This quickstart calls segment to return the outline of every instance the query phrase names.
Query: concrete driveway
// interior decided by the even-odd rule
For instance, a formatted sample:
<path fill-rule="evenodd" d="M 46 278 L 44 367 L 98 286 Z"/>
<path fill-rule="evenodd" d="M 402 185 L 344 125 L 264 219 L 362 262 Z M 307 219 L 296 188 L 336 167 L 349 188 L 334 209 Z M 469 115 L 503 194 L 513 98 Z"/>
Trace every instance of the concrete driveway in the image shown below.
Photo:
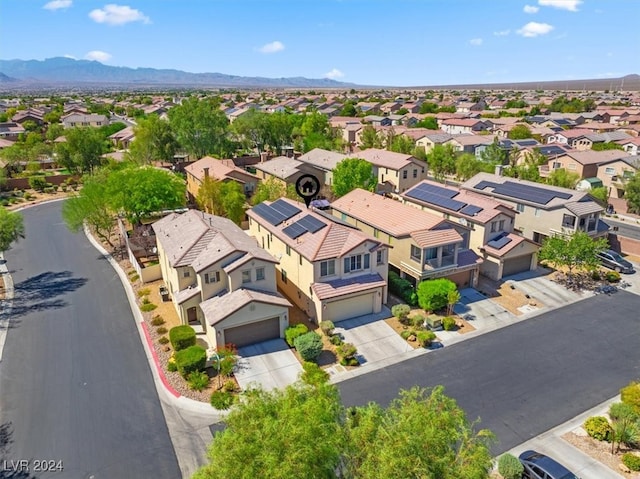
<path fill-rule="evenodd" d="M 336 323 L 335 333 L 341 335 L 345 342 L 354 344 L 358 350 L 358 360 L 362 366 L 385 360 L 413 351 L 412 347 L 395 332 L 384 320 L 392 315 L 388 308 L 384 308 L 380 313 L 362 316 L 342 321 Z"/>
<path fill-rule="evenodd" d="M 454 312 L 466 320 L 468 320 L 478 329 L 478 323 L 482 321 L 485 327 L 495 326 L 496 327 L 504 326 L 514 321 L 516 317 L 496 302 L 472 288 L 460 289 L 460 300 L 454 307 Z"/>
<path fill-rule="evenodd" d="M 236 367 L 235 376 L 240 386 L 244 389 L 251 387 L 260 387 L 265 390 L 271 390 L 277 388 L 283 388 L 297 380 L 302 369 L 301 364 L 283 339 L 272 340 L 238 348 L 238 362 Z"/>
<path fill-rule="evenodd" d="M 551 280 L 544 269 L 537 269 L 539 270 L 521 273 L 510 276 L 506 279 L 506 283 L 511 284 L 517 289 L 530 296 L 533 301 L 538 300 L 541 304 L 540 311 L 545 311 L 568 305 L 572 303 L 592 296 L 593 292 L 574 292 Z"/>

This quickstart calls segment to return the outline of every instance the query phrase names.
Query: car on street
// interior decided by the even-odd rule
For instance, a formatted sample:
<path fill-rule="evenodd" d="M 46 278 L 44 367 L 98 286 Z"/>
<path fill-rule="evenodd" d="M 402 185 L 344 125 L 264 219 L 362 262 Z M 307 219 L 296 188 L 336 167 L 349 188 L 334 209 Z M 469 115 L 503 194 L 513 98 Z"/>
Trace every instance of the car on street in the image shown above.
<path fill-rule="evenodd" d="M 630 274 L 635 272 L 633 264 L 626 260 L 618 253 L 612 250 L 604 250 L 597 255 L 602 265 L 613 270 L 627 274 Z"/>
<path fill-rule="evenodd" d="M 519 459 L 524 468 L 523 478 L 530 479 L 580 479 L 565 467 L 547 455 L 531 450 L 527 450 L 519 455 Z"/>

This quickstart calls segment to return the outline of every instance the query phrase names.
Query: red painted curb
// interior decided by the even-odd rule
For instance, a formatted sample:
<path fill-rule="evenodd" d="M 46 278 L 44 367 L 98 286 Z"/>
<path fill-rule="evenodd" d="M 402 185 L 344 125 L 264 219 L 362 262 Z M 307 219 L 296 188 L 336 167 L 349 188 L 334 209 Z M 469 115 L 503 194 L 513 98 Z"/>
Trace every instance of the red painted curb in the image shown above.
<path fill-rule="evenodd" d="M 171 393 L 177 398 L 181 396 L 169 383 L 166 378 L 162 369 L 156 352 L 149 333 L 147 324 L 142 320 L 142 326 L 147 342 L 152 353 L 155 364 L 159 375 L 162 382 L 167 390 Z"/>

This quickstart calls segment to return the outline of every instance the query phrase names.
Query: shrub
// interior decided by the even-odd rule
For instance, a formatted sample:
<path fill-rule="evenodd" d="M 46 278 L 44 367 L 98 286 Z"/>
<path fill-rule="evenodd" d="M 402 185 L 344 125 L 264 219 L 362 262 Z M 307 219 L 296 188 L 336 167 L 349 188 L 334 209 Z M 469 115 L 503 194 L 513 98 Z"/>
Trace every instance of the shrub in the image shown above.
<path fill-rule="evenodd" d="M 130 275 L 130 280 L 133 284 L 134 283 L 139 279 L 139 275 L 136 273 Z"/>
<path fill-rule="evenodd" d="M 142 288 L 144 289 L 140 289 L 137 293 L 138 297 L 148 296 L 150 293 L 151 292 L 149 288 Z"/>
<path fill-rule="evenodd" d="M 169 343 L 169 339 L 165 336 L 163 336 L 159 338 L 158 341 L 160 344 L 164 345 L 168 343 Z"/>
<path fill-rule="evenodd" d="M 616 420 L 620 419 L 631 418 L 637 419 L 638 415 L 631 405 L 624 403 L 620 402 L 611 404 L 609 411 L 609 415 L 612 420 Z"/>
<path fill-rule="evenodd" d="M 299 323 L 301 324 L 292 325 L 285 329 L 285 340 L 290 347 L 294 347 L 294 343 L 296 338 L 302 335 L 307 333 L 309 331 L 306 325 Z"/>
<path fill-rule="evenodd" d="M 224 391 L 229 392 L 231 393 L 236 391 L 236 384 L 234 380 L 233 379 L 229 379 L 224 383 L 223 388 Z"/>
<path fill-rule="evenodd" d="M 447 316 L 442 319 L 442 325 L 444 330 L 447 331 L 451 331 L 455 329 L 457 325 L 456 321 L 453 317 Z"/>
<path fill-rule="evenodd" d="M 607 281 L 611 283 L 619 282 L 621 279 L 621 274 L 615 271 L 607 271 L 605 275 L 606 282 Z"/>
<path fill-rule="evenodd" d="M 405 330 L 400 333 L 400 336 L 405 340 L 407 340 L 410 336 L 415 335 L 415 332 L 411 330 Z"/>
<path fill-rule="evenodd" d="M 321 338 L 316 332 L 307 332 L 295 338 L 294 343 L 296 349 L 304 361 L 315 361 L 322 351 L 323 346 Z"/>
<path fill-rule="evenodd" d="M 640 383 L 636 382 L 632 382 L 621 390 L 621 399 L 623 403 L 627 404 L 632 407 L 636 414 L 640 415 Z"/>
<path fill-rule="evenodd" d="M 213 408 L 220 410 L 225 410 L 230 408 L 233 404 L 235 400 L 235 396 L 231 392 L 225 391 L 214 391 L 211 395 L 210 399 L 210 403 Z"/>
<path fill-rule="evenodd" d="M 358 360 L 354 357 L 350 358 L 343 358 L 339 361 L 340 365 L 345 366 L 359 366 L 359 364 Z"/>
<path fill-rule="evenodd" d="M 321 321 L 320 326 L 320 328 L 325 335 L 330 337 L 335 327 L 334 323 L 332 321 L 326 320 L 325 321 Z"/>
<path fill-rule="evenodd" d="M 45 188 L 46 188 L 48 184 L 44 177 L 38 176 L 33 176 L 28 178 L 28 180 L 30 188 L 31 188 L 37 191 L 43 192 Z"/>
<path fill-rule="evenodd" d="M 165 321 L 161 316 L 158 315 L 154 316 L 150 323 L 154 326 L 160 326 L 166 323 L 165 322 Z"/>
<path fill-rule="evenodd" d="M 397 304 L 397 305 L 392 306 L 391 311 L 394 317 L 395 317 L 402 322 L 405 321 L 411 309 L 409 305 L 405 304 Z"/>
<path fill-rule="evenodd" d="M 53 193 L 56 191 L 56 187 L 51 186 L 47 186 L 43 188 L 43 192 L 48 194 Z"/>
<path fill-rule="evenodd" d="M 319 386 L 328 382 L 329 378 L 329 374 L 318 366 L 316 363 L 310 362 L 305 361 L 302 366 L 303 370 L 301 376 L 301 380 L 305 383 L 312 386 Z"/>
<path fill-rule="evenodd" d="M 331 344 L 338 346 L 344 343 L 341 337 L 341 336 L 336 334 L 336 335 L 331 336 L 330 339 Z"/>
<path fill-rule="evenodd" d="M 338 355 L 342 358 L 347 359 L 353 358 L 357 355 L 357 350 L 356 346 L 350 343 L 344 343 L 337 348 Z"/>
<path fill-rule="evenodd" d="M 173 372 L 177 371 L 177 363 L 176 365 L 175 355 L 172 355 L 169 360 L 167 366 L 168 371 Z"/>
<path fill-rule="evenodd" d="M 25 192 L 23 196 L 24 199 L 26 200 L 30 200 L 34 198 L 34 197 L 35 196 L 28 192 Z"/>
<path fill-rule="evenodd" d="M 203 347 L 195 345 L 197 346 L 191 346 L 185 349 L 180 350 L 175 353 L 175 360 L 178 370 L 183 377 L 187 378 L 190 373 L 203 370 L 205 368 L 206 358 L 206 351 Z"/>
<path fill-rule="evenodd" d="M 148 302 L 143 304 L 140 307 L 141 311 L 146 312 L 150 312 L 156 309 L 157 307 L 158 306 L 152 303 Z"/>
<path fill-rule="evenodd" d="M 171 344 L 176 351 L 182 350 L 187 348 L 196 344 L 196 334 L 194 329 L 187 325 L 182 325 L 171 328 L 169 332 L 169 336 Z"/>
<path fill-rule="evenodd" d="M 421 308 L 430 311 L 437 311 L 447 306 L 448 302 L 449 292 L 457 291 L 457 287 L 455 283 L 445 278 L 422 281 L 418 286 L 417 290 L 418 298 L 418 302 Z"/>
<path fill-rule="evenodd" d="M 417 340 L 421 347 L 427 347 L 431 345 L 432 341 L 436 338 L 436 334 L 434 332 L 430 331 L 418 331 L 416 335 Z"/>
<path fill-rule="evenodd" d="M 622 457 L 623 464 L 633 471 L 640 471 L 640 457 L 630 452 L 626 452 Z"/>
<path fill-rule="evenodd" d="M 593 416 L 585 420 L 584 427 L 589 436 L 597 440 L 602 441 L 610 441 L 611 437 L 612 428 L 609 422 L 606 417 L 600 416 Z"/>
<path fill-rule="evenodd" d="M 409 305 L 417 305 L 417 299 L 414 288 L 410 281 L 400 277 L 399 275 L 392 271 L 390 271 L 388 277 L 389 290 L 393 294 L 399 297 Z"/>
<path fill-rule="evenodd" d="M 416 314 L 410 318 L 410 324 L 416 328 L 423 328 L 426 320 L 425 316 L 421 314 Z"/>
<path fill-rule="evenodd" d="M 504 479 L 520 479 L 524 471 L 524 468 L 520 460 L 511 454 L 507 453 L 501 456 L 498 461 L 498 471 L 503 478 Z"/>
<path fill-rule="evenodd" d="M 201 391 L 207 387 L 209 383 L 209 379 L 208 375 L 204 372 L 197 371 L 189 374 L 187 379 L 190 389 L 197 391 Z"/>
<path fill-rule="evenodd" d="M 601 275 L 599 270 L 595 269 L 591 272 L 591 279 L 595 281 L 599 281 L 601 279 Z"/>
<path fill-rule="evenodd" d="M 162 326 L 156 329 L 156 331 L 157 333 L 161 335 L 166 334 L 168 330 L 164 327 Z"/>

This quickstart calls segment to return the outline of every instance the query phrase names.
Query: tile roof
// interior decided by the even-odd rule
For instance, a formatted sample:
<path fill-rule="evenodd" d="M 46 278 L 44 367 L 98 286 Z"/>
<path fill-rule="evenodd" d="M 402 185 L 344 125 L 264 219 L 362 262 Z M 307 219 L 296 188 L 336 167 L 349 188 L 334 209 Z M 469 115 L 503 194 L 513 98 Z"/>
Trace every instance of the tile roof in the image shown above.
<path fill-rule="evenodd" d="M 505 236 L 511 240 L 505 245 L 501 248 L 495 248 L 486 244 L 482 247 L 492 256 L 500 258 L 506 255 L 510 251 L 523 242 L 527 241 L 525 238 L 514 233 L 510 233 Z"/>
<path fill-rule="evenodd" d="M 375 228 L 397 237 L 407 236 L 414 232 L 430 230 L 438 226 L 449 224 L 444 218 L 418 209 L 389 198 L 361 189 L 355 189 L 331 203 L 333 209 L 347 214 Z"/>
<path fill-rule="evenodd" d="M 585 198 L 586 201 L 579 201 L 566 203 L 565 206 L 566 208 L 577 216 L 581 216 L 589 214 L 598 213 L 603 211 L 603 209 L 597 202 L 588 200 L 589 199 Z"/>
<path fill-rule="evenodd" d="M 230 220 L 194 210 L 190 210 L 182 214 L 173 213 L 154 223 L 153 228 L 156 234 L 156 239 L 162 246 L 172 267 L 191 266 L 197 272 L 204 270 L 209 266 L 235 253 L 231 261 L 235 261 L 243 255 L 275 263 L 275 259 L 258 245 L 256 241 Z"/>
<path fill-rule="evenodd" d="M 181 304 L 193 297 L 200 294 L 201 291 L 199 285 L 194 287 L 187 288 L 173 294 L 173 298 L 177 304 Z"/>
<path fill-rule="evenodd" d="M 254 167 L 271 175 L 284 180 L 300 172 L 300 168 L 304 163 L 295 159 L 283 156 L 279 156 L 267 161 L 255 164 Z"/>
<path fill-rule="evenodd" d="M 566 153 L 566 155 L 583 165 L 599 164 L 601 163 L 624 158 L 629 156 L 628 153 L 621 150 L 605 150 L 601 151 L 591 150 L 585 150 L 581 151 L 571 151 Z"/>
<path fill-rule="evenodd" d="M 386 282 L 378 273 L 372 274 L 361 275 L 350 278 L 346 278 L 320 283 L 314 283 L 310 286 L 318 299 L 323 300 L 369 290 L 381 287 L 386 286 Z"/>
<path fill-rule="evenodd" d="M 422 248 L 430 248 L 438 246 L 460 242 L 464 239 L 462 237 L 454 228 L 446 228 L 448 229 L 427 230 L 417 231 L 410 234 L 411 238 L 415 241 L 418 246 Z"/>
<path fill-rule="evenodd" d="M 310 151 L 302 155 L 298 159 L 299 161 L 308 163 L 324 170 L 330 171 L 334 169 L 338 163 L 347 157 L 347 155 L 319 148 L 315 148 Z"/>
<path fill-rule="evenodd" d="M 291 303 L 279 294 L 243 288 L 223 295 L 213 297 L 201 303 L 200 307 L 208 324 L 214 326 L 242 308 L 252 303 L 258 303 L 269 304 L 286 307 L 290 307 Z"/>
<path fill-rule="evenodd" d="M 257 214 L 253 209 L 247 210 L 247 215 L 277 237 L 294 250 L 310 261 L 315 261 L 342 257 L 358 246 L 368 241 L 382 246 L 381 242 L 353 227 L 342 224 L 338 219 L 332 219 L 330 215 L 325 216 L 306 208 L 303 204 L 282 197 L 282 200 L 296 207 L 302 211 L 286 221 L 276 226 L 271 224 Z M 314 233 L 306 232 L 297 238 L 293 239 L 286 235 L 282 230 L 308 214 L 325 224 L 323 228 Z"/>
<path fill-rule="evenodd" d="M 241 181 L 237 178 L 237 174 L 244 175 L 257 179 L 255 176 L 243 169 L 236 167 L 231 163 L 224 160 L 217 159 L 210 156 L 206 156 L 185 167 L 185 170 L 199 180 L 202 181 L 205 176 L 205 168 L 209 168 L 209 174 L 212 178 L 220 180 L 227 179 L 233 179 Z"/>
<path fill-rule="evenodd" d="M 419 161 L 411 155 L 403 154 L 375 148 L 371 148 L 353 154 L 352 156 L 363 159 L 376 166 L 398 170 L 410 164 Z"/>

